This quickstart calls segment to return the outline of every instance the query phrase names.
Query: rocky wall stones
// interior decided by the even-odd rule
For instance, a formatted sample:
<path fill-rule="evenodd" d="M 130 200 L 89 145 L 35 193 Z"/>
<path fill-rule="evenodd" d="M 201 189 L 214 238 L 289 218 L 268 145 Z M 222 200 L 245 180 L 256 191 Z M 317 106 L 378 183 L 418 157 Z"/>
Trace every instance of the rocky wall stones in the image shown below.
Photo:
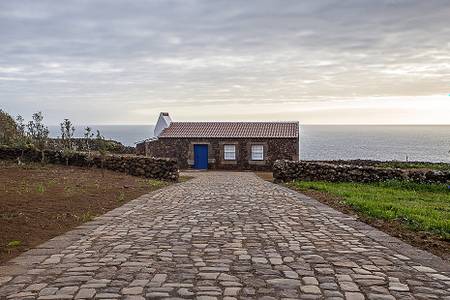
<path fill-rule="evenodd" d="M 71 141 L 73 148 L 77 151 L 88 151 L 87 143 L 89 146 L 89 150 L 94 151 L 98 151 L 100 147 L 99 140 L 95 139 L 77 138 L 72 138 Z M 108 150 L 110 153 L 121 154 L 135 154 L 135 147 L 126 146 L 119 142 L 114 140 L 105 140 L 101 142 L 106 142 L 108 146 Z M 61 150 L 64 148 L 62 140 L 59 138 L 48 138 L 47 148 L 53 150 Z"/>
<path fill-rule="evenodd" d="M 316 162 L 293 161 L 285 160 L 278 160 L 274 163 L 273 170 L 274 181 L 285 182 L 294 180 L 317 181 L 344 182 L 377 182 L 389 180 L 410 180 L 419 183 L 445 183 L 450 182 L 450 172 L 422 170 L 406 170 L 390 168 L 378 168 L 370 166 L 364 166 L 349 164 L 335 164 Z"/>
<path fill-rule="evenodd" d="M 103 161 L 103 168 L 142 177 L 174 181 L 178 181 L 178 168 L 175 160 L 169 159 L 128 155 L 107 155 Z M 67 164 L 73 166 L 88 167 L 92 166 L 101 167 L 102 163 L 102 157 L 96 153 L 89 156 L 86 152 L 74 152 L 66 157 L 62 151 L 52 150 L 44 150 L 45 161 L 54 164 Z M 0 146 L 0 159 L 15 160 L 19 158 L 23 161 L 28 161 L 41 162 L 41 152 L 32 148 L 25 148 L 23 149 L 10 147 Z"/>
<path fill-rule="evenodd" d="M 195 144 L 204 144 L 208 145 L 208 169 L 235 170 L 270 171 L 274 162 L 278 159 L 285 159 L 296 160 L 299 156 L 299 144 L 297 138 L 161 138 L 159 139 L 146 142 L 137 145 L 137 153 L 150 156 L 161 157 L 176 159 L 180 169 L 186 169 L 191 167 L 194 163 L 194 154 L 193 149 Z M 251 145 L 255 144 L 263 145 L 264 149 L 264 161 L 251 161 Z M 235 145 L 236 153 L 236 160 L 228 161 L 224 161 L 224 145 Z"/>

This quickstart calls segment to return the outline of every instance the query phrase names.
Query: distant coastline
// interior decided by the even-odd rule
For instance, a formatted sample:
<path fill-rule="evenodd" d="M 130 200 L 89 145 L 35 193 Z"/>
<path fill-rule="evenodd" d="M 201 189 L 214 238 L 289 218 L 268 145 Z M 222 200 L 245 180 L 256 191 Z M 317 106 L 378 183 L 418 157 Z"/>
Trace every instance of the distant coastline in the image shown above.
<path fill-rule="evenodd" d="M 301 159 L 309 160 L 366 159 L 380 160 L 419 161 L 442 162 L 450 163 L 450 125 L 303 125 L 300 132 L 300 153 Z M 99 129 L 105 137 L 119 141 L 126 145 L 131 146 L 136 142 L 152 136 L 154 125 L 90 125 L 94 130 Z M 59 126 L 49 126 L 51 136 L 56 138 L 59 134 Z M 86 125 L 76 126 L 75 136 L 81 136 Z"/>

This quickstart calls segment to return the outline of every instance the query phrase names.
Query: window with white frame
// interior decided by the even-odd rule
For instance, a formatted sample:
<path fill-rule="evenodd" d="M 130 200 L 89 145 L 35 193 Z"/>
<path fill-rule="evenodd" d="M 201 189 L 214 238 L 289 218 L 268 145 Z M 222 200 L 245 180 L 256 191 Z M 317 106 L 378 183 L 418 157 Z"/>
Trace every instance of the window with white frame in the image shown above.
<path fill-rule="evenodd" d="M 264 160 L 264 149 L 263 145 L 252 145 L 251 148 L 251 159 L 254 160 Z"/>
<path fill-rule="evenodd" d="M 224 160 L 236 160 L 236 149 L 235 145 L 224 145 Z"/>

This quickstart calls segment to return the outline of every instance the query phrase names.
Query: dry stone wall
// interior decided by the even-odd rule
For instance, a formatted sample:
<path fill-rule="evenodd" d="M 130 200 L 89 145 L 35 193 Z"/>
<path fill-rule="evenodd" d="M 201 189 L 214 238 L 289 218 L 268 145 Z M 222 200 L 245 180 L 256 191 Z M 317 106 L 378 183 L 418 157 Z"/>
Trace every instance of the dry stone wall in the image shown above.
<path fill-rule="evenodd" d="M 100 148 L 99 141 L 96 139 L 76 138 L 72 138 L 71 141 L 74 150 L 79 151 L 87 151 L 89 150 L 94 151 L 98 151 Z M 135 154 L 135 147 L 126 146 L 119 142 L 114 140 L 105 140 L 101 142 L 106 142 L 108 146 L 108 150 L 110 153 L 121 154 Z M 59 138 L 49 138 L 47 144 L 47 148 L 53 150 L 61 150 L 64 148 L 62 140 Z M 87 143 L 89 143 L 89 148 L 88 150 Z"/>
<path fill-rule="evenodd" d="M 178 169 L 176 160 L 159 158 L 130 155 L 107 155 L 103 162 L 103 168 L 111 170 L 121 172 L 137 176 L 172 181 L 178 181 Z M 45 162 L 56 164 L 68 164 L 74 166 L 88 167 L 95 166 L 100 168 L 102 163 L 101 157 L 97 154 L 93 154 L 89 155 L 83 152 L 75 152 L 66 158 L 62 151 L 52 150 L 44 150 Z M 26 148 L 22 149 L 18 148 L 0 146 L 0 159 L 15 160 L 20 157 L 24 161 L 28 161 L 41 162 L 41 152 L 31 148 Z"/>
<path fill-rule="evenodd" d="M 335 164 L 314 162 L 278 160 L 274 163 L 273 170 L 274 180 L 278 182 L 285 182 L 294 180 L 317 181 L 342 182 L 361 182 L 365 183 L 372 182 L 377 182 L 391 180 L 409 180 L 420 183 L 450 183 L 450 172 L 437 171 L 411 170 L 405 170 L 390 168 L 378 168 L 370 166 L 363 166 L 347 164 Z"/>

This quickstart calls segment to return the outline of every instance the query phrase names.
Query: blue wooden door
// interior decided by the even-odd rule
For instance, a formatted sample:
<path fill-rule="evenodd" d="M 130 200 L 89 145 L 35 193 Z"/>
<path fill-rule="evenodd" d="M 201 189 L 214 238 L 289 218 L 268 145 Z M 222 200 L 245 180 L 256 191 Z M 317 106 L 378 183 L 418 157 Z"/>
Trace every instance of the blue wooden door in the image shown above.
<path fill-rule="evenodd" d="M 197 169 L 207 169 L 208 167 L 208 145 L 197 144 L 195 145 L 194 146 L 194 168 Z"/>

